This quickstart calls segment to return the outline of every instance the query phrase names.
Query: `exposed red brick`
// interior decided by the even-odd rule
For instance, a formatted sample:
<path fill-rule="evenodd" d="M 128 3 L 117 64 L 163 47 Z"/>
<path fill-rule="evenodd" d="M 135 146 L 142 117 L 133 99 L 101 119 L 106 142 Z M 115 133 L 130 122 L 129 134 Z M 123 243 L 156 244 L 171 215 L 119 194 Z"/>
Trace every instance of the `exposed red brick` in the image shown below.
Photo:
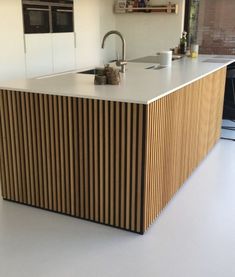
<path fill-rule="evenodd" d="M 235 54 L 235 0 L 201 0 L 200 3 L 199 19 L 198 26 L 198 42 L 200 46 L 200 53 L 209 54 Z"/>

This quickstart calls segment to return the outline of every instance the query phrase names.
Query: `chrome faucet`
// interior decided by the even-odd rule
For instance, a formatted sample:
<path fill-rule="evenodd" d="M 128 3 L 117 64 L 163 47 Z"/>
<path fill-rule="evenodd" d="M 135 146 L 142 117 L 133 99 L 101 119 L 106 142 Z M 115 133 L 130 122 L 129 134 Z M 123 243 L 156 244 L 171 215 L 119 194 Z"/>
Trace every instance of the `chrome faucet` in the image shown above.
<path fill-rule="evenodd" d="M 102 46 L 100 47 L 104 48 L 106 38 L 110 35 L 114 34 L 118 35 L 121 39 L 122 43 L 122 58 L 120 61 L 119 58 L 116 62 L 116 65 L 119 66 L 121 66 L 121 72 L 124 73 L 126 69 L 125 70 L 126 63 L 127 65 L 126 56 L 126 43 L 124 38 L 120 32 L 115 30 L 110 30 L 112 31 L 107 32 L 103 38 L 102 42 Z"/>

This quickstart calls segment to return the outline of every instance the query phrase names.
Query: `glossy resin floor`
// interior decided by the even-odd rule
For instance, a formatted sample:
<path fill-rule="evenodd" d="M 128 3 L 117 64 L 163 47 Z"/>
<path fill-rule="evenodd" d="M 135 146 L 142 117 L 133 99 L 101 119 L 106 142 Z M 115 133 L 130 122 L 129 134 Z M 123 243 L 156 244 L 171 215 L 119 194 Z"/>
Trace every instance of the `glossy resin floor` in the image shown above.
<path fill-rule="evenodd" d="M 144 236 L 139 235 L 49 212 L 0 200 L 0 277 L 118 277 L 122 276 L 149 277 L 235 277 L 235 141 L 220 140 L 204 161 L 203 161 Z M 223 137 L 235 137 L 235 132 L 223 130 Z M 223 122 L 227 124 L 235 126 L 233 122 Z"/>

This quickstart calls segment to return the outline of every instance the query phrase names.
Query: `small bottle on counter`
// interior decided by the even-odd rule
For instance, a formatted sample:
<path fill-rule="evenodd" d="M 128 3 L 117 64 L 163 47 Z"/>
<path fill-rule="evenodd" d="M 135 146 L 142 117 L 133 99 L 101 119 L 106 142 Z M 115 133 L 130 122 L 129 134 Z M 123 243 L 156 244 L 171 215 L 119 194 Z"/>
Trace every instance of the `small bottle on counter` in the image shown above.
<path fill-rule="evenodd" d="M 191 47 L 191 57 L 193 58 L 197 58 L 198 57 L 199 49 L 199 45 L 197 44 L 192 44 Z"/>
<path fill-rule="evenodd" d="M 180 40 L 180 54 L 184 54 L 185 55 L 187 51 L 187 33 L 185 30 L 182 34 L 182 36 Z"/>

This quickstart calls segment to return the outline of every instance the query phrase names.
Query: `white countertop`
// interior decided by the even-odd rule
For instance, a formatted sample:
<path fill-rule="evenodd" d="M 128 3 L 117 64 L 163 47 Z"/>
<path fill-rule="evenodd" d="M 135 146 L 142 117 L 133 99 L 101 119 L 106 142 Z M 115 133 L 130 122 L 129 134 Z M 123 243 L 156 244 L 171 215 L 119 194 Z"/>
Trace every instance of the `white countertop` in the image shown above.
<path fill-rule="evenodd" d="M 122 80 L 120 85 L 101 85 L 103 86 L 94 85 L 94 75 L 84 74 L 68 73 L 41 78 L 25 79 L 0 83 L 0 88 L 2 89 L 46 94 L 67 96 L 94 99 L 144 104 L 148 104 L 205 76 L 234 62 L 235 62 L 235 56 L 200 55 L 196 60 L 188 57 L 173 62 L 171 67 L 158 70 L 144 69 L 154 64 L 152 63 L 136 63 L 128 62 L 126 73 L 121 76 Z M 202 61 L 210 59 L 208 63 Z"/>

